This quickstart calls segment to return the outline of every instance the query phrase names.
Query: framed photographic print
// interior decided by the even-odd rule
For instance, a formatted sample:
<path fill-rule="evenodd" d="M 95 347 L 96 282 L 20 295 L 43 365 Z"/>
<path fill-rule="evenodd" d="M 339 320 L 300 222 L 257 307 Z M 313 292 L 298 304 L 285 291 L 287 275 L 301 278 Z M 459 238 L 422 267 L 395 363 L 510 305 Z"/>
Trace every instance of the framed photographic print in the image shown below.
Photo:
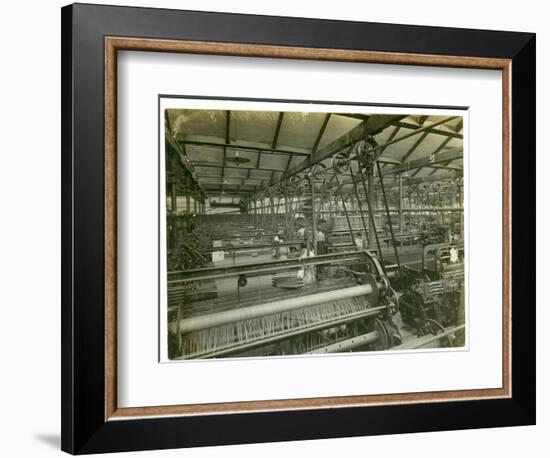
<path fill-rule="evenodd" d="M 62 8 L 62 266 L 62 449 L 74 454 L 535 424 L 535 34 L 76 4 Z"/>

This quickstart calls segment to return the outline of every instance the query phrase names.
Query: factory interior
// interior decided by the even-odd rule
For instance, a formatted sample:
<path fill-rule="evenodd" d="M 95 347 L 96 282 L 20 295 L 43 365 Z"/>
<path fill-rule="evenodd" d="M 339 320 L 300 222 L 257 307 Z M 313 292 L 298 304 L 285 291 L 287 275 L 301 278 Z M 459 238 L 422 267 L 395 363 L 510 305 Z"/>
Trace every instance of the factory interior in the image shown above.
<path fill-rule="evenodd" d="M 349 113 L 176 109 L 164 109 L 165 143 L 166 269 L 168 359 L 174 360 L 332 354 L 331 353 L 462 348 L 466 343 L 464 252 L 463 118 L 457 115 L 379 114 L 354 113 L 352 105 Z"/>

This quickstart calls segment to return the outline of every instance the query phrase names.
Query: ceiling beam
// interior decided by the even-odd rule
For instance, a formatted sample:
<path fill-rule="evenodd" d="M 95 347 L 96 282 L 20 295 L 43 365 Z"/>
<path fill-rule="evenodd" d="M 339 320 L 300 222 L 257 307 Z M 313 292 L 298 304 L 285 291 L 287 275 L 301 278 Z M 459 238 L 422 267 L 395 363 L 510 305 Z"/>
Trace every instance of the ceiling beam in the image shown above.
<path fill-rule="evenodd" d="M 324 134 L 331 116 L 331 113 L 327 113 L 324 119 L 318 134 L 313 145 L 311 150 L 312 154 L 316 152 L 318 148 L 320 142 Z"/>
<path fill-rule="evenodd" d="M 450 172 L 448 173 L 435 176 L 413 178 L 403 177 L 403 186 L 418 184 L 428 182 L 432 182 L 449 180 L 457 177 L 457 172 Z M 389 183 L 384 183 L 385 187 L 388 188 L 399 187 L 398 177 L 395 178 L 397 179 Z M 346 181 L 341 184 L 345 186 L 350 185 L 353 183 L 350 181 Z"/>
<path fill-rule="evenodd" d="M 335 115 L 340 116 L 346 117 L 354 119 L 357 119 L 363 121 L 367 121 L 370 116 L 365 114 L 353 113 L 334 113 Z"/>
<path fill-rule="evenodd" d="M 451 165 L 450 162 L 454 162 L 453 161 L 458 159 L 462 159 L 462 157 L 456 159 L 454 159 L 445 163 L 440 164 L 428 165 L 424 167 L 428 168 L 441 169 L 445 169 L 459 171 L 463 172 L 463 167 L 456 165 Z"/>
<path fill-rule="evenodd" d="M 398 126 L 390 133 L 390 134 L 387 140 L 388 141 L 392 141 L 400 130 L 402 128 Z M 380 158 L 386 149 L 388 147 L 386 146 L 385 146 L 380 150 L 380 156 L 379 154 Z"/>
<path fill-rule="evenodd" d="M 283 120 L 284 116 L 284 112 L 280 112 L 278 117 L 275 131 L 273 139 L 271 148 L 276 151 L 279 136 L 281 127 Z"/>
<path fill-rule="evenodd" d="M 397 134 L 400 131 L 401 127 L 397 126 L 395 128 L 390 134 L 387 140 L 387 141 L 391 141 Z M 379 162 L 383 163 L 382 164 L 382 169 L 388 163 L 383 160 L 382 156 L 387 147 L 388 146 L 384 146 L 380 151 L 379 158 Z"/>
<path fill-rule="evenodd" d="M 452 137 L 449 137 L 444 140 L 432 154 L 436 154 L 438 153 L 450 142 L 451 138 Z M 452 161 L 452 160 L 442 164 L 445 166 L 449 165 Z M 434 170 L 429 174 L 432 175 L 438 170 Z M 415 173 L 417 173 L 422 169 L 420 169 Z"/>
<path fill-rule="evenodd" d="M 241 145 L 234 143 L 228 144 L 222 143 L 199 141 L 187 140 L 183 140 L 178 143 L 187 145 L 208 147 L 217 148 L 221 148 L 226 147 L 227 149 L 249 151 L 260 152 L 269 154 L 288 155 L 292 155 L 309 156 L 309 153 L 305 152 L 297 151 L 292 151 L 279 149 L 275 149 L 267 147 L 261 147 L 245 145 Z"/>
<path fill-rule="evenodd" d="M 458 133 L 462 130 L 463 126 L 463 118 L 461 118 L 459 122 L 458 124 L 457 122 L 457 126 L 455 126 L 454 130 L 457 134 Z"/>
<path fill-rule="evenodd" d="M 218 179 L 220 178 L 224 178 L 228 180 L 234 179 L 235 180 L 240 180 L 244 178 L 245 177 L 237 176 L 228 176 L 222 177 L 221 175 L 215 174 L 197 174 L 196 176 L 199 178 L 214 178 Z M 264 179 L 255 177 L 250 177 L 252 178 L 245 178 L 248 180 L 261 181 Z"/>
<path fill-rule="evenodd" d="M 256 170 L 260 171 L 273 172 L 285 172 L 288 168 L 262 167 L 258 168 L 251 166 L 225 165 L 225 169 L 230 170 L 247 170 L 248 172 Z M 215 168 L 221 168 L 224 166 L 220 163 L 204 162 L 193 162 L 194 167 Z M 398 165 L 402 163 L 399 160 L 390 158 L 381 158 L 380 161 L 383 165 L 389 164 Z M 246 178 L 250 178 L 249 173 Z"/>
<path fill-rule="evenodd" d="M 426 182 L 442 181 L 458 177 L 456 172 L 449 172 L 449 173 L 437 175 L 438 176 L 422 177 L 414 178 L 410 177 L 410 178 L 403 177 L 403 184 L 406 185 L 418 184 Z M 399 186 L 398 179 L 396 179 L 395 183 L 390 183 L 389 186 Z"/>
<path fill-rule="evenodd" d="M 452 168 L 451 163 L 455 160 L 451 160 L 442 164 L 442 167 L 448 168 Z M 429 176 L 432 175 L 436 172 L 437 172 L 437 168 L 433 168 L 435 169 L 433 170 L 428 174 Z"/>
<path fill-rule="evenodd" d="M 269 168 L 265 167 L 259 168 L 252 166 L 226 165 L 225 167 L 226 169 L 249 170 L 247 171 L 254 170 L 266 171 L 273 172 L 271 171 L 279 172 L 283 172 L 287 169 L 283 168 Z M 195 167 L 219 168 L 223 167 L 223 165 L 219 163 L 205 162 L 192 162 Z"/>
<path fill-rule="evenodd" d="M 427 166 L 431 167 L 452 160 L 463 158 L 463 151 L 462 147 L 458 147 L 446 151 L 433 154 L 427 157 L 405 162 L 392 168 L 388 168 L 383 171 L 383 176 L 399 173 L 418 168 Z"/>
<path fill-rule="evenodd" d="M 230 185 L 233 187 L 226 187 L 225 189 L 221 189 L 221 187 L 210 187 L 206 188 L 206 192 L 218 192 L 222 193 L 229 192 L 236 192 L 236 191 L 244 193 L 253 192 L 256 190 L 256 186 L 250 189 L 242 189 L 244 188 L 235 189 L 240 185 Z"/>
<path fill-rule="evenodd" d="M 215 190 L 210 192 L 208 192 L 208 197 L 237 197 L 241 198 L 241 197 L 246 195 L 246 196 L 250 195 L 248 191 L 246 192 L 242 190 L 238 192 L 234 191 L 226 192 L 220 192 Z"/>
<path fill-rule="evenodd" d="M 399 137 L 389 140 L 384 143 L 373 148 L 373 151 L 376 151 L 380 149 L 384 149 L 388 146 L 406 139 L 424 132 L 429 130 L 439 125 L 443 124 L 456 118 L 456 116 L 452 116 L 433 123 L 423 127 L 418 128 L 412 132 L 410 132 Z"/>
<path fill-rule="evenodd" d="M 425 139 L 429 134 L 429 132 L 424 132 L 417 140 L 409 149 L 401 159 L 401 162 L 404 162 L 408 160 L 408 159 Z"/>
<path fill-rule="evenodd" d="M 209 190 L 222 190 L 220 186 L 215 183 L 211 183 L 213 184 L 208 184 L 208 186 L 204 189 Z M 242 185 L 236 184 L 230 184 L 226 186 L 226 190 L 234 190 L 235 187 L 240 186 L 242 187 Z M 247 185 L 246 186 L 252 188 L 248 190 L 251 190 L 255 189 L 258 185 Z M 246 188 L 242 188 L 241 190 L 246 190 Z"/>
<path fill-rule="evenodd" d="M 283 181 L 288 178 L 330 157 L 336 153 L 348 147 L 369 135 L 374 135 L 382 131 L 392 123 L 405 116 L 383 115 L 373 115 L 367 121 L 363 121 L 347 133 L 315 152 L 295 166 L 285 172 L 272 184 Z"/>
<path fill-rule="evenodd" d="M 456 132 L 448 131 L 437 129 L 428 129 L 427 132 L 433 134 L 445 136 L 453 138 L 462 139 L 463 135 Z M 415 130 L 424 126 L 400 121 L 398 121 L 392 124 L 395 126 L 398 126 L 403 128 Z"/>
<path fill-rule="evenodd" d="M 212 192 L 216 191 L 223 192 L 233 192 L 237 191 L 241 192 L 253 192 L 256 190 L 256 186 L 251 189 L 246 189 L 240 188 L 237 190 L 236 187 L 241 185 L 234 184 L 236 185 L 228 185 L 224 190 L 220 187 L 211 186 L 207 188 L 206 187 L 206 192 Z"/>
<path fill-rule="evenodd" d="M 294 156 L 290 155 L 288 158 L 285 169 L 282 171 L 284 172 L 289 169 L 291 163 Z M 273 174 L 272 175 L 273 177 Z"/>

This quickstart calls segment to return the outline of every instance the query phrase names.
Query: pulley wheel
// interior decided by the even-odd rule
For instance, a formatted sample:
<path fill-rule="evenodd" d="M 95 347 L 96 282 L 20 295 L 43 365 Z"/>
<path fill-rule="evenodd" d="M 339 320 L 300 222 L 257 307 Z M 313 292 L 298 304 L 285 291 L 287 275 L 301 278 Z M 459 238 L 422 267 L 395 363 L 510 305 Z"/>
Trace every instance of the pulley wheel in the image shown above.
<path fill-rule="evenodd" d="M 335 172 L 341 174 L 346 173 L 349 169 L 349 154 L 346 152 L 339 152 L 332 157 L 331 162 L 332 167 Z"/>
<path fill-rule="evenodd" d="M 367 328 L 369 332 L 376 331 L 379 336 L 377 340 L 369 345 L 369 351 L 383 351 L 389 349 L 389 337 L 386 329 L 382 321 L 378 318 L 373 318 L 368 321 Z"/>
<path fill-rule="evenodd" d="M 326 170 L 327 166 L 321 163 L 318 163 L 313 166 L 311 170 L 311 177 L 315 180 L 320 180 L 324 174 Z"/>
<path fill-rule="evenodd" d="M 436 335 L 445 332 L 445 328 L 437 321 L 432 319 L 427 319 L 425 327 L 431 334 Z M 434 343 L 439 343 L 439 347 L 443 348 L 454 347 L 454 335 L 448 335 L 441 338 Z M 423 348 L 430 348 L 427 346 Z"/>

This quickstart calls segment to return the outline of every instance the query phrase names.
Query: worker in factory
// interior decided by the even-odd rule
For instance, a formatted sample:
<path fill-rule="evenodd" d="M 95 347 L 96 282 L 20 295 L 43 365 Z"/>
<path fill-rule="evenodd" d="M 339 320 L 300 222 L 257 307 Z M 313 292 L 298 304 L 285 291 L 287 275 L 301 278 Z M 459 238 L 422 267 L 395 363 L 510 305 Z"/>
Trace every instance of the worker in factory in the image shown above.
<path fill-rule="evenodd" d="M 289 247 L 286 245 L 284 245 L 285 240 L 283 236 L 279 236 L 278 239 L 279 249 L 278 247 L 279 258 L 280 260 L 284 260 L 288 259 L 289 253 Z"/>
<path fill-rule="evenodd" d="M 317 245 L 317 254 L 319 255 L 326 254 L 327 252 L 327 246 L 325 234 L 321 229 L 317 229 L 316 235 Z"/>
<path fill-rule="evenodd" d="M 272 258 L 277 259 L 279 259 L 280 255 L 279 238 L 279 234 L 275 235 L 273 239 L 273 243 Z"/>
<path fill-rule="evenodd" d="M 315 266 L 302 266 L 297 273 L 297 278 L 303 280 L 304 284 L 311 284 L 315 282 Z M 315 256 L 314 251 L 309 248 L 309 244 L 310 243 L 306 242 L 301 244 L 301 253 L 298 259 L 302 259 Z"/>
<path fill-rule="evenodd" d="M 305 227 L 303 225 L 299 225 L 297 232 L 298 239 L 304 239 L 305 237 Z"/>
<path fill-rule="evenodd" d="M 362 250 L 367 248 L 367 244 L 366 239 L 363 235 L 364 234 L 360 231 L 355 234 L 355 244 L 357 248 L 357 249 Z"/>

